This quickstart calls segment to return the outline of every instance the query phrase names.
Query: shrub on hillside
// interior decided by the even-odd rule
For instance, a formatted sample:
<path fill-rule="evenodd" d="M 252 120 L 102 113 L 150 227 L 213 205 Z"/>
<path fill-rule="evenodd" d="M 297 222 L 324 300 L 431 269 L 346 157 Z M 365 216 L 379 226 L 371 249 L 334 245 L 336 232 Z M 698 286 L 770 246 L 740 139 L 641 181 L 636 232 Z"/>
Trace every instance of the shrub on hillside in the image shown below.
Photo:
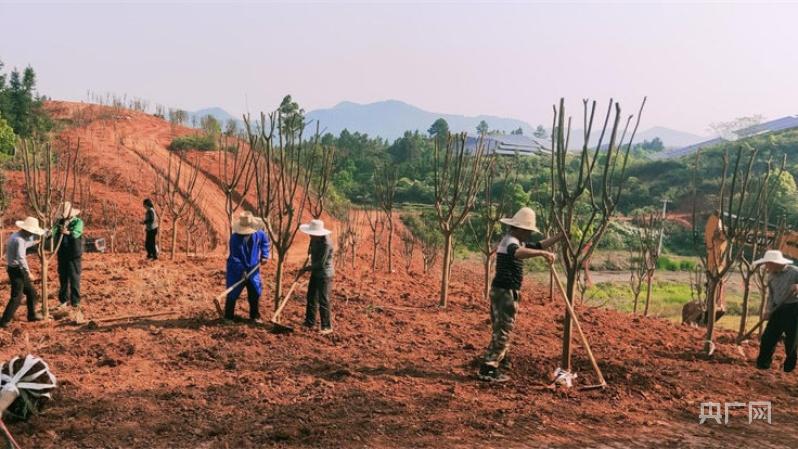
<path fill-rule="evenodd" d="M 185 136 L 177 137 L 169 144 L 169 149 L 173 151 L 195 150 L 204 151 L 212 151 L 216 149 L 216 143 L 213 137 L 209 135 L 189 135 Z"/>
<path fill-rule="evenodd" d="M 657 268 L 662 270 L 671 271 L 680 271 L 680 263 L 677 261 L 671 259 L 663 255 L 658 258 L 657 264 Z"/>

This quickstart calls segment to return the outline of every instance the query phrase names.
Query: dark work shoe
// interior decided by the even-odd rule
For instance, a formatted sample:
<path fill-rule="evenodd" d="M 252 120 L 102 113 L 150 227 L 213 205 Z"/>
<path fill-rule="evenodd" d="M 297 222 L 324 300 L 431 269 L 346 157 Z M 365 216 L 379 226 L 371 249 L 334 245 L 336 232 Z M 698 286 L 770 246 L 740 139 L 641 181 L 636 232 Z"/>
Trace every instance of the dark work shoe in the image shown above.
<path fill-rule="evenodd" d="M 36 315 L 28 317 L 28 321 L 33 322 L 45 320 L 42 314 L 38 314 L 38 312 Z"/>
<path fill-rule="evenodd" d="M 482 364 L 479 371 L 478 378 L 483 381 L 490 382 L 498 383 L 505 382 L 509 380 L 508 376 L 501 373 L 497 367 L 490 366 L 485 364 Z"/>
<path fill-rule="evenodd" d="M 311 329 L 315 328 L 315 323 L 311 323 L 307 321 L 306 321 L 301 325 L 306 328 Z"/>
<path fill-rule="evenodd" d="M 9 324 L 8 322 L 0 322 L 0 328 L 6 328 L 10 325 Z"/>

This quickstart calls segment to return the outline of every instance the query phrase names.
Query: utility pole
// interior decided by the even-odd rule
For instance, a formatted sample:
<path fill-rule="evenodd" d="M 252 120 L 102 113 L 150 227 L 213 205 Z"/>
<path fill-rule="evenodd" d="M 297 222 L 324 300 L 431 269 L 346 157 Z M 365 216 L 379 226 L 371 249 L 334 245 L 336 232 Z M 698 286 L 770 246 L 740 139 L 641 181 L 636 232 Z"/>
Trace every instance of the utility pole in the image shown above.
<path fill-rule="evenodd" d="M 662 250 L 662 246 L 664 231 L 665 219 L 666 215 L 667 203 L 670 202 L 667 198 L 664 198 L 661 200 L 663 204 L 662 217 L 662 225 L 660 231 L 659 241 L 658 246 L 658 250 L 657 254 L 661 254 Z"/>

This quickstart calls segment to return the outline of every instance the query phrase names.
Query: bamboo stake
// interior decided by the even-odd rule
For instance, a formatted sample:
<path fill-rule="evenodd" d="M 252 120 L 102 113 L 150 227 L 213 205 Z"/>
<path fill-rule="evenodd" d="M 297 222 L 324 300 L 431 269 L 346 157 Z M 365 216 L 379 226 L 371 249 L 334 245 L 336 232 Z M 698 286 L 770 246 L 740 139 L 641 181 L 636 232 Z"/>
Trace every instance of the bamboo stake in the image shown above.
<path fill-rule="evenodd" d="M 562 296 L 568 310 L 571 318 L 580 336 L 583 345 L 591 362 L 593 368 L 599 379 L 599 384 L 591 387 L 602 388 L 606 386 L 607 384 L 598 365 L 585 335 L 583 332 L 572 305 L 569 301 L 567 295 L 555 268 L 554 269 L 553 263 L 550 267 L 551 274 Z"/>

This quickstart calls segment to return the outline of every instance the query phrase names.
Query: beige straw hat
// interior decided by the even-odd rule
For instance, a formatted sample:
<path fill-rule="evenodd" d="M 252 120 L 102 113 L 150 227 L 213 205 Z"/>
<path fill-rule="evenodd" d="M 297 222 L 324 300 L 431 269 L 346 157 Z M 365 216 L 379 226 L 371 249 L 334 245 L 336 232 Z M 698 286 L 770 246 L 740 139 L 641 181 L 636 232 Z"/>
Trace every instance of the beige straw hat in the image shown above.
<path fill-rule="evenodd" d="M 39 219 L 32 217 L 28 217 L 21 221 L 16 221 L 16 226 L 21 229 L 25 230 L 33 234 L 41 236 L 47 232 L 39 226 Z"/>
<path fill-rule="evenodd" d="M 72 218 L 80 214 L 81 210 L 72 206 L 71 202 L 66 201 L 62 204 L 59 210 L 58 216 L 61 218 Z"/>
<path fill-rule="evenodd" d="M 531 208 L 523 207 L 511 218 L 504 218 L 500 219 L 501 223 L 514 227 L 535 232 L 540 232 L 536 225 L 536 214 Z"/>
<path fill-rule="evenodd" d="M 324 228 L 324 224 L 322 220 L 315 219 L 306 224 L 302 224 L 299 230 L 306 234 L 313 236 L 325 236 L 331 234 L 330 230 Z"/>
<path fill-rule="evenodd" d="M 232 224 L 233 233 L 244 235 L 248 235 L 253 234 L 264 227 L 264 223 L 262 219 L 252 216 L 254 215 L 250 212 L 245 211 L 240 214 L 237 220 L 235 220 Z"/>
<path fill-rule="evenodd" d="M 767 250 L 763 257 L 759 259 L 753 262 L 754 267 L 763 263 L 775 263 L 781 265 L 789 265 L 793 263 L 793 261 L 784 257 L 781 251 L 777 250 Z"/>

